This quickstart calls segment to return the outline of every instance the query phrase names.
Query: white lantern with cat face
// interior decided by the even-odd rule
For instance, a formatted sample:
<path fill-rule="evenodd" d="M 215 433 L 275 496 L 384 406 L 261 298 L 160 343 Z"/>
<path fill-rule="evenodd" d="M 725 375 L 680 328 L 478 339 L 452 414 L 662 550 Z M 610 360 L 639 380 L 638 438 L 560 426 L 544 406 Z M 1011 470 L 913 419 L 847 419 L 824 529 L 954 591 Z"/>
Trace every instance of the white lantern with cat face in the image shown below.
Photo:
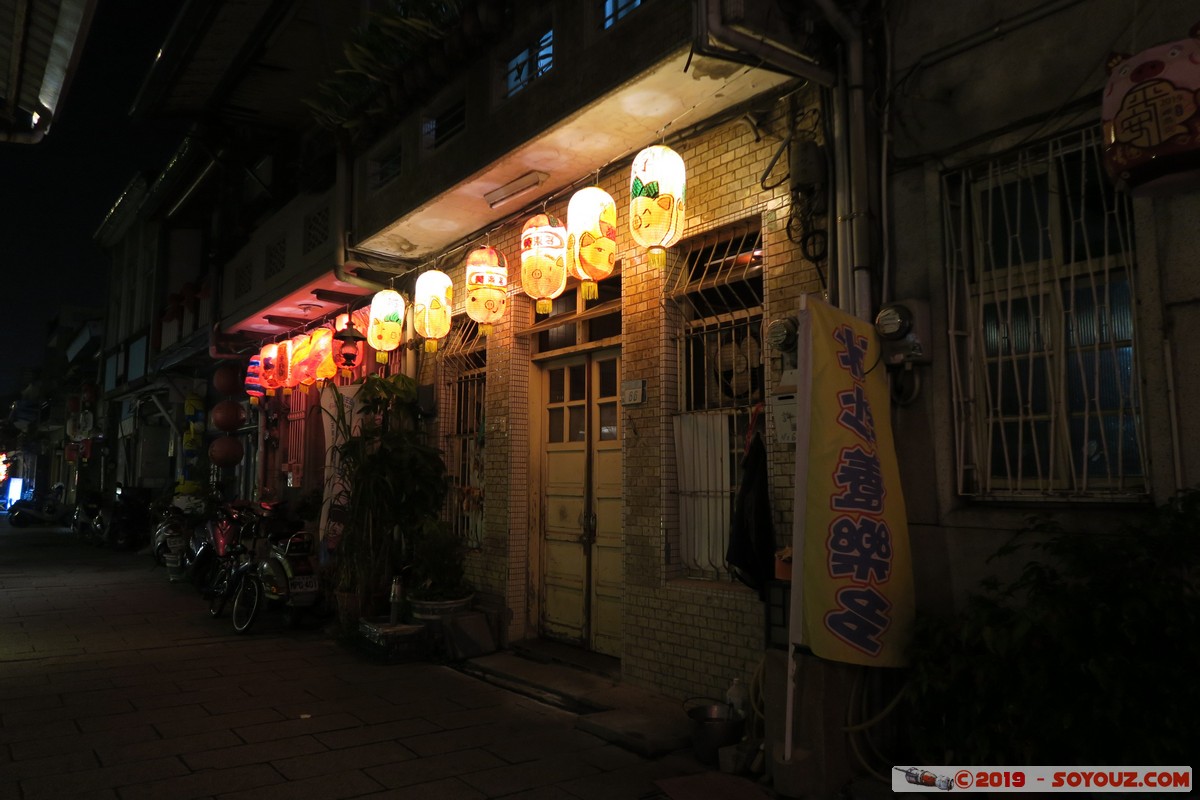
<path fill-rule="evenodd" d="M 567 215 L 567 251 L 572 274 L 581 281 L 581 295 L 586 300 L 596 299 L 598 295 L 597 281 L 607 278 L 615 270 L 617 247 L 617 217 L 615 201 L 607 192 L 598 187 L 593 186 L 582 189 L 574 194 L 569 201 Z"/>
<path fill-rule="evenodd" d="M 659 268 L 665 267 L 665 249 L 677 242 L 683 233 L 686 172 L 682 157 L 666 145 L 654 145 L 644 149 L 634 158 L 631 172 L 630 231 L 634 240 L 648 250 L 650 264 Z"/>

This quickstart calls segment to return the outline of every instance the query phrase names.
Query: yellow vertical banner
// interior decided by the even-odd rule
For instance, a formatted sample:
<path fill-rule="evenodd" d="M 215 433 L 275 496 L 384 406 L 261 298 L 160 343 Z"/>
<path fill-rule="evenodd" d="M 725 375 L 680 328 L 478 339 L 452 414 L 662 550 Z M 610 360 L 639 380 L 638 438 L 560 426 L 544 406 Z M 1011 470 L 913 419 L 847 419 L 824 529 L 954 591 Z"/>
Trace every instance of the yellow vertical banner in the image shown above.
<path fill-rule="evenodd" d="M 799 320 L 799 369 L 792 594 L 790 624 L 792 642 L 808 647 L 818 657 L 847 663 L 883 667 L 903 666 L 914 613 L 913 582 L 906 512 L 893 440 L 888 380 L 880 356 L 880 343 L 872 325 L 809 296 L 802 298 Z"/>

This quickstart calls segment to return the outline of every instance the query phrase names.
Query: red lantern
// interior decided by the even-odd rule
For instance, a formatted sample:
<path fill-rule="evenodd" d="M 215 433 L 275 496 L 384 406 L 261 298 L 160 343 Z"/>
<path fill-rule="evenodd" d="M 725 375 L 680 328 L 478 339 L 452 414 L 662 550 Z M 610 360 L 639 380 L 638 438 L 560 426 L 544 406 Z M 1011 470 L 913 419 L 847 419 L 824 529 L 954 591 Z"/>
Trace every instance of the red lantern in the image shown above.
<path fill-rule="evenodd" d="M 219 401 L 211 410 L 211 421 L 213 426 L 221 431 L 230 432 L 236 431 L 245 423 L 246 417 L 244 409 L 237 401 L 230 399 Z"/>
<path fill-rule="evenodd" d="M 238 371 L 231 365 L 227 364 L 223 364 L 216 369 L 213 374 L 213 384 L 218 394 L 226 396 L 233 395 L 239 391 L 238 386 Z"/>
<path fill-rule="evenodd" d="M 310 384 L 314 379 L 312 366 L 309 360 L 312 352 L 312 343 L 311 336 L 307 333 L 291 338 L 291 364 L 289 382 L 285 385 L 285 389 L 305 384 Z"/>
<path fill-rule="evenodd" d="M 240 463 L 244 455 L 244 448 L 239 437 L 231 436 L 220 436 L 211 443 L 208 453 L 210 462 L 214 465 L 220 467 L 232 467 Z"/>
<path fill-rule="evenodd" d="M 334 360 L 333 347 L 333 329 L 326 327 L 322 327 L 313 331 L 311 335 L 312 349 L 310 358 L 314 378 L 319 381 L 326 380 L 334 377 L 337 373 L 337 368 Z"/>

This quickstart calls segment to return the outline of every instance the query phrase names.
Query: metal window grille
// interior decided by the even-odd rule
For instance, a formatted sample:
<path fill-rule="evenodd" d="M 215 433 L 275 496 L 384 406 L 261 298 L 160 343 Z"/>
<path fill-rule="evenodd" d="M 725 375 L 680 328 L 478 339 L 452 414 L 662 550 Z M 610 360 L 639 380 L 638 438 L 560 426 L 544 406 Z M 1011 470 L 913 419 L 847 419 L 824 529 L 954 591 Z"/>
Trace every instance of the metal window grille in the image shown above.
<path fill-rule="evenodd" d="M 553 29 L 549 29 L 534 42 L 523 49 L 507 62 L 505 76 L 505 85 L 506 97 L 510 97 L 526 87 L 535 79 L 549 72 L 553 65 Z"/>
<path fill-rule="evenodd" d="M 466 121 L 466 108 L 465 101 L 460 100 L 442 111 L 435 116 L 425 119 L 423 126 L 423 139 L 426 149 L 435 149 L 439 148 L 452 138 L 465 129 Z"/>
<path fill-rule="evenodd" d="M 730 576 L 725 561 L 736 491 L 741 479 L 743 449 L 755 405 L 763 401 L 764 376 L 761 335 L 763 304 L 763 248 L 759 222 L 752 219 L 688 241 L 668 273 L 668 296 L 678 311 L 679 326 L 676 346 L 680 392 L 674 424 L 680 517 L 680 559 L 685 575 L 696 578 L 726 578 Z"/>
<path fill-rule="evenodd" d="M 326 206 L 321 209 L 304 217 L 302 243 L 302 254 L 308 254 L 322 245 L 328 240 L 330 232 L 330 208 Z"/>
<path fill-rule="evenodd" d="M 399 175 L 403 167 L 403 151 L 401 145 L 397 143 L 390 145 L 377 156 L 370 159 L 369 164 L 369 185 L 371 189 L 377 189 L 383 186 Z"/>
<path fill-rule="evenodd" d="M 603 0 L 604 11 L 603 26 L 606 30 L 611 27 L 616 23 L 642 4 L 642 0 Z"/>
<path fill-rule="evenodd" d="M 986 499 L 1144 499 L 1148 493 L 1146 447 L 1139 394 L 1132 211 L 1129 197 L 1115 191 L 1102 172 L 1098 129 L 1089 129 L 1026 148 L 1010 158 L 997 158 L 943 175 L 942 186 L 958 492 Z"/>
<path fill-rule="evenodd" d="M 484 464 L 486 388 L 486 349 L 475 322 L 465 319 L 456 319 L 454 327 L 442 347 L 442 366 L 451 417 L 443 429 L 443 449 L 450 481 L 450 489 L 447 504 L 447 518 L 453 531 L 466 546 L 476 548 L 482 547 L 484 530 Z"/>

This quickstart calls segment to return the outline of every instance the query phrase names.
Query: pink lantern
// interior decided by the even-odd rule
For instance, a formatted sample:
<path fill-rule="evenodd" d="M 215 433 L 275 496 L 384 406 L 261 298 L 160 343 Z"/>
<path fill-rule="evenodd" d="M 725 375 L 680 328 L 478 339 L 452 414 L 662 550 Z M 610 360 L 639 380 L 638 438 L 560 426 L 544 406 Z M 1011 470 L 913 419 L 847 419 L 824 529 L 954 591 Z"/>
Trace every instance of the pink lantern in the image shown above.
<path fill-rule="evenodd" d="M 581 294 L 584 300 L 596 299 L 599 295 L 596 282 L 609 276 L 615 270 L 617 247 L 617 216 L 615 200 L 601 188 L 593 186 L 582 189 L 574 194 L 568 204 L 567 221 L 567 250 L 572 273 L 581 281 Z"/>
<path fill-rule="evenodd" d="M 259 356 L 261 367 L 261 384 L 267 395 L 274 395 L 276 390 L 282 388 L 278 367 L 279 349 L 279 343 L 272 342 L 262 345 Z"/>
<path fill-rule="evenodd" d="M 522 234 L 521 267 L 522 289 L 526 294 L 535 299 L 537 314 L 549 314 L 552 309 L 552 300 L 560 295 L 565 288 L 567 275 L 566 264 L 566 230 L 556 217 L 543 213 L 531 217 L 525 224 Z"/>
<path fill-rule="evenodd" d="M 501 252 L 489 246 L 482 246 L 468 253 L 465 267 L 467 296 L 466 309 L 469 318 L 478 323 L 480 334 L 485 336 L 490 335 L 493 325 L 503 317 L 507 302 L 508 267 L 506 258 Z"/>
<path fill-rule="evenodd" d="M 681 237 L 684 226 L 684 205 L 686 172 L 683 160 L 674 150 L 661 144 L 643 149 L 634 159 L 631 173 L 630 226 L 631 235 L 637 243 L 648 249 L 649 265 L 662 269 L 666 266 L 665 248 L 674 245 Z"/>
<path fill-rule="evenodd" d="M 416 333 L 425 338 L 425 352 L 436 352 L 438 340 L 448 334 L 451 326 L 452 312 L 453 284 L 449 276 L 438 270 L 428 270 L 418 277 L 414 288 L 413 309 L 413 326 Z"/>
<path fill-rule="evenodd" d="M 370 317 L 367 332 L 367 341 L 376 351 L 376 359 L 378 363 L 387 363 L 387 352 L 397 349 L 401 342 L 403 331 L 403 322 L 406 308 L 403 296 L 390 288 L 376 293 L 370 307 Z"/>

